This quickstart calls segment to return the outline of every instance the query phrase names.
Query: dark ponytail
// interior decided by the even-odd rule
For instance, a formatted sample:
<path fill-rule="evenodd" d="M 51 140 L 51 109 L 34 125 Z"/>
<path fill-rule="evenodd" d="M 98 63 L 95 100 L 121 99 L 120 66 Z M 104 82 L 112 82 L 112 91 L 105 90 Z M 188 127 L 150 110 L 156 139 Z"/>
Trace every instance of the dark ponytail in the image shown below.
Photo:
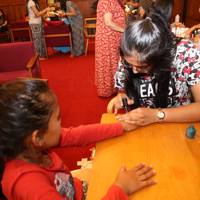
<path fill-rule="evenodd" d="M 151 59 L 154 59 L 155 66 L 154 70 L 156 77 L 155 82 L 159 83 L 158 84 L 157 92 L 156 97 L 156 101 L 155 103 L 156 107 L 160 107 L 163 108 L 167 107 L 168 103 L 167 101 L 168 99 L 169 87 L 169 83 L 171 75 L 171 74 L 170 70 L 173 63 L 174 58 L 176 50 L 176 41 L 174 36 L 169 27 L 168 21 L 166 20 L 166 16 L 159 12 L 154 12 L 156 11 L 152 9 L 148 16 L 151 18 L 153 23 L 156 24 L 160 31 L 161 37 L 162 38 L 160 42 L 160 50 L 157 55 L 153 58 Z"/>
<path fill-rule="evenodd" d="M 168 90 L 169 86 L 170 75 L 170 71 L 175 54 L 176 49 L 174 36 L 169 28 L 168 24 L 164 17 L 160 13 L 155 11 L 154 9 L 150 9 L 150 11 L 145 19 L 135 21 L 129 24 L 124 33 L 122 37 L 121 44 L 120 49 L 121 47 L 122 56 L 130 56 L 134 53 L 138 53 L 140 62 L 148 63 L 153 66 L 152 75 L 155 75 L 155 80 L 152 85 L 158 84 L 155 106 L 158 107 L 166 107 L 167 105 Z M 133 91 L 135 91 L 133 95 L 139 95 L 137 91 L 138 90 L 137 81 L 140 77 L 134 77 L 134 81 L 131 86 Z M 127 90 L 131 91 L 131 89 L 129 84 L 127 81 Z M 134 96 L 134 99 L 138 100 L 138 96 Z"/>

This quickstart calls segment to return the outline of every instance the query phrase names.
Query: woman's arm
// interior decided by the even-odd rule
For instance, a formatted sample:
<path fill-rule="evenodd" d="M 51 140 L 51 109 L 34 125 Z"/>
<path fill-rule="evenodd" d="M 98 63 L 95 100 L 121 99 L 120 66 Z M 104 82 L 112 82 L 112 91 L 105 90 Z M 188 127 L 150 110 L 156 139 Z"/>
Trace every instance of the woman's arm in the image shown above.
<path fill-rule="evenodd" d="M 189 104 L 189 105 L 177 107 L 178 108 L 171 108 L 163 109 L 163 110 L 165 113 L 165 119 L 162 121 L 167 122 L 189 122 L 200 121 L 200 83 L 199 83 L 195 85 L 191 88 L 192 95 L 194 99 L 194 103 Z"/>
<path fill-rule="evenodd" d="M 110 29 L 120 32 L 124 32 L 124 28 L 119 26 L 119 25 L 113 22 L 112 18 L 112 14 L 109 12 L 107 13 L 105 13 L 104 17 L 104 21 L 105 25 L 109 27 Z"/>
<path fill-rule="evenodd" d="M 50 11 L 50 8 L 48 7 L 42 10 L 43 11 L 37 11 L 39 10 L 35 7 L 37 6 L 32 6 L 31 8 L 35 15 L 35 16 L 39 17 L 46 13 L 46 12 Z"/>
<path fill-rule="evenodd" d="M 158 122 L 160 123 L 165 122 L 195 122 L 200 121 L 200 83 L 199 83 L 194 86 L 191 89 L 194 100 L 194 102 L 188 105 L 186 105 L 174 108 L 165 108 L 161 110 L 165 113 L 165 116 L 161 121 L 158 117 L 158 115 L 159 109 L 145 108 L 139 108 L 135 109 L 124 115 L 120 115 L 116 117 L 119 121 L 123 121 L 129 123 L 140 126 L 143 126 Z"/>
<path fill-rule="evenodd" d="M 161 110 L 165 113 L 165 115 L 164 119 L 160 120 L 158 116 L 159 109 L 145 108 L 138 108 L 133 110 L 126 114 L 116 116 L 117 120 L 132 124 L 136 126 L 143 126 L 148 125 L 153 123 L 172 122 L 195 122 L 200 121 L 200 102 L 197 102 L 193 103 L 189 104 L 191 105 L 182 106 L 175 108 L 166 108 Z"/>

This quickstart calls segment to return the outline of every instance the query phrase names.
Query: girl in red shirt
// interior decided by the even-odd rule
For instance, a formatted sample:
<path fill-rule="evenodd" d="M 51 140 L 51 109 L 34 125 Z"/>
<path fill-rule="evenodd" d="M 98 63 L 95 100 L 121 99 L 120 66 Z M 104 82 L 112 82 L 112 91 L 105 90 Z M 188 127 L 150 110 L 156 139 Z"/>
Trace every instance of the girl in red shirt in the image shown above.
<path fill-rule="evenodd" d="M 74 128 L 61 128 L 60 108 L 59 108 L 55 94 L 49 89 L 46 82 L 39 80 L 20 80 L 0 85 L 0 158 L 4 165 L 4 170 L 1 183 L 4 195 L 10 200 L 74 200 L 80 200 L 84 199 L 83 182 L 78 179 L 73 177 L 67 167 L 59 157 L 50 149 L 55 146 L 64 146 L 85 145 L 123 134 L 123 130 L 127 131 L 135 128 L 128 124 L 119 124 L 121 123 L 103 125 L 99 124 L 81 126 Z M 140 189 L 155 184 L 154 180 L 151 179 L 155 172 L 151 167 L 144 164 L 141 164 L 129 170 L 122 168 L 119 173 L 115 181 L 108 191 L 103 199 L 106 200 L 128 199 L 128 195 L 133 193 Z"/>

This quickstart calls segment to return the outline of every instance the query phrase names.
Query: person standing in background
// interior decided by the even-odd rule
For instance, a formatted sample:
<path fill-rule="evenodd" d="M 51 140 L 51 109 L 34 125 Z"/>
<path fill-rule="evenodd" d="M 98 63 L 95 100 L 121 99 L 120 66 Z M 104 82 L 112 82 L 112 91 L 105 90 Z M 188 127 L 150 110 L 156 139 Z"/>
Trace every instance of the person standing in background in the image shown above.
<path fill-rule="evenodd" d="M 8 31 L 7 22 L 6 16 L 3 10 L 1 8 L 0 10 L 0 32 L 4 32 Z"/>
<path fill-rule="evenodd" d="M 99 0 L 97 7 L 97 22 L 96 26 L 95 47 L 95 83 L 97 88 L 97 92 L 98 96 L 105 97 L 109 97 L 115 93 L 114 84 L 114 76 L 118 64 L 119 56 L 119 46 L 121 35 L 124 30 L 125 24 L 125 15 L 124 8 L 125 0 Z"/>
<path fill-rule="evenodd" d="M 61 7 L 62 11 L 63 9 L 66 13 L 63 15 L 68 17 L 69 22 L 71 26 L 72 32 L 72 48 L 71 52 L 72 56 L 79 56 L 83 54 L 84 52 L 84 40 L 83 21 L 83 17 L 78 7 L 74 2 L 67 0 L 60 0 Z"/>
<path fill-rule="evenodd" d="M 44 39 L 43 34 L 42 20 L 42 16 L 47 13 L 51 9 L 48 7 L 46 8 L 41 11 L 40 12 L 39 4 L 39 0 L 27 0 L 26 3 L 27 10 L 29 19 L 29 24 L 31 29 L 33 41 L 34 41 L 35 48 L 40 58 L 46 58 L 47 56 L 46 48 Z"/>

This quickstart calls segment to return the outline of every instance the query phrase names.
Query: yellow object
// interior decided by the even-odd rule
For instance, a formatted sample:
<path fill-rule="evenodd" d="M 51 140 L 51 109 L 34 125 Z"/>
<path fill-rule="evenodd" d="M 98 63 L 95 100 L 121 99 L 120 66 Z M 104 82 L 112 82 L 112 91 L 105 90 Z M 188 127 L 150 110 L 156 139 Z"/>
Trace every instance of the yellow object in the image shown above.
<path fill-rule="evenodd" d="M 128 169 L 139 163 L 144 162 L 153 166 L 157 173 L 157 174 L 154 178 L 157 182 L 157 184 L 151 187 L 146 188 L 130 196 L 129 200 L 200 200 L 200 145 L 199 134 L 193 139 L 188 139 L 185 135 L 186 129 L 191 123 L 159 123 L 143 127 L 137 129 L 120 137 L 111 139 L 97 144 L 95 157 L 93 161 L 93 165 L 90 183 L 87 198 L 87 200 L 98 200 L 103 197 L 110 186 L 114 181 L 121 166 L 126 165 Z M 103 114 L 101 122 L 104 123 L 112 123 L 116 122 L 114 114 Z M 194 123 L 195 129 L 200 130 L 199 123 Z"/>

